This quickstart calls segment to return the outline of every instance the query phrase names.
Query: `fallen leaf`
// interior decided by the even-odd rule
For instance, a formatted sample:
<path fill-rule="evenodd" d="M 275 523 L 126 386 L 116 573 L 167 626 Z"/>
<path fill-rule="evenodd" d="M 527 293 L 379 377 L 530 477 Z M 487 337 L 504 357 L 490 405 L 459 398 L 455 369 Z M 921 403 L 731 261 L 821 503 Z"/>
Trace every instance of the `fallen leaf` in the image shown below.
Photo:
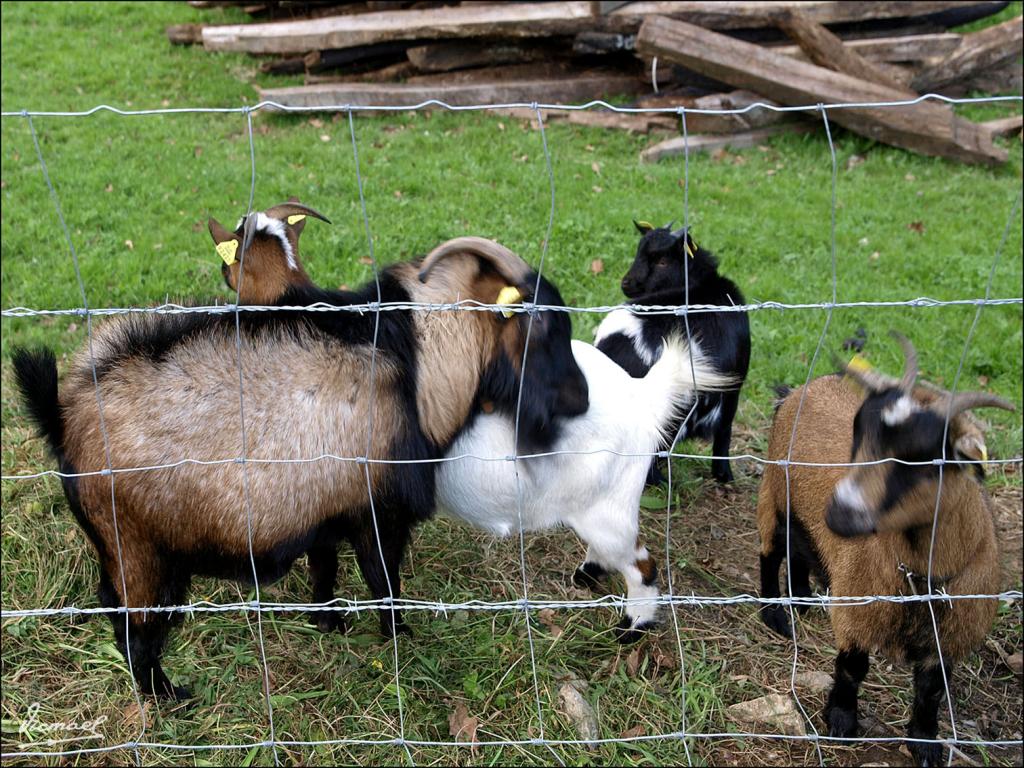
<path fill-rule="evenodd" d="M 600 175 L 601 170 L 600 165 L 599 163 L 595 161 L 591 164 L 591 168 L 594 173 Z"/>
<path fill-rule="evenodd" d="M 925 230 L 925 226 L 922 221 L 913 221 L 906 227 L 910 230 L 919 233 L 923 233 Z"/>
<path fill-rule="evenodd" d="M 328 142 L 332 139 L 331 138 L 328 134 L 322 134 L 319 139 L 323 142 Z"/>
<path fill-rule="evenodd" d="M 150 705 L 148 701 L 143 701 L 141 711 L 137 702 L 132 702 L 125 707 L 122 712 L 122 722 L 131 729 L 140 728 L 143 721 L 143 716 L 148 721 L 150 720 L 149 716 Z"/>
<path fill-rule="evenodd" d="M 633 739 L 645 735 L 645 730 L 643 725 L 637 725 L 620 733 L 620 738 L 627 739 Z"/>
<path fill-rule="evenodd" d="M 590 265 L 590 270 L 594 275 L 601 274 L 604 270 L 604 264 L 602 259 L 594 259 Z"/>
<path fill-rule="evenodd" d="M 660 646 L 655 646 L 652 650 L 652 659 L 658 668 L 668 670 L 675 669 L 677 665 L 675 656 L 665 652 Z"/>
<path fill-rule="evenodd" d="M 769 169 L 765 172 L 767 176 L 772 176 L 776 173 L 776 169 Z"/>
<path fill-rule="evenodd" d="M 466 707 L 462 702 L 458 702 L 449 717 L 449 734 L 458 741 L 467 741 L 475 744 L 478 725 L 478 718 L 474 716 L 470 717 Z"/>
<path fill-rule="evenodd" d="M 170 106 L 170 101 L 167 99 L 163 99 L 161 102 L 161 106 L 166 107 Z"/>
<path fill-rule="evenodd" d="M 861 164 L 865 161 L 864 157 L 860 155 L 854 154 L 849 157 L 846 163 L 846 169 L 847 171 L 851 170 Z"/>
<path fill-rule="evenodd" d="M 758 145 L 757 149 L 762 152 L 766 153 L 772 150 L 770 147 L 766 145 Z"/>
<path fill-rule="evenodd" d="M 562 635 L 565 630 L 555 622 L 555 611 L 549 608 L 545 608 L 538 612 L 538 617 L 540 621 L 548 630 L 552 637 L 557 638 Z"/>
<path fill-rule="evenodd" d="M 395 190 L 393 194 L 396 199 L 401 199 L 403 195 L 403 193 L 399 190 Z"/>
<path fill-rule="evenodd" d="M 126 247 L 130 250 L 134 250 L 134 245 L 132 240 L 128 239 L 124 241 L 124 243 Z"/>
<path fill-rule="evenodd" d="M 529 154 L 523 154 L 519 159 L 520 162 L 527 162 L 529 158 Z"/>
<path fill-rule="evenodd" d="M 980 375 L 977 379 L 978 383 L 982 387 L 986 387 L 989 383 L 989 377 L 984 375 Z"/>
<path fill-rule="evenodd" d="M 795 677 L 795 685 L 812 693 L 820 693 L 828 690 L 832 687 L 833 681 L 832 677 L 827 672 L 810 670 L 798 672 Z"/>
<path fill-rule="evenodd" d="M 1016 676 L 1021 676 L 1024 669 L 1024 656 L 1019 652 L 1007 656 L 1005 662 L 1006 664 Z"/>
<path fill-rule="evenodd" d="M 628 655 L 626 659 L 626 666 L 628 674 L 632 677 L 636 677 L 639 670 L 640 662 L 640 648 L 638 647 L 632 650 Z"/>
<path fill-rule="evenodd" d="M 722 147 L 712 151 L 710 154 L 711 159 L 715 162 L 720 162 L 727 158 L 729 155 L 727 148 Z"/>
<path fill-rule="evenodd" d="M 906 181 L 911 182 L 915 180 L 917 178 L 911 173 L 907 173 L 904 177 Z"/>
<path fill-rule="evenodd" d="M 113 186 L 112 184 L 108 184 L 105 188 L 105 192 L 109 193 L 113 191 Z"/>
<path fill-rule="evenodd" d="M 603 192 L 603 188 L 596 185 L 592 187 L 593 192 L 598 193 L 599 193 Z"/>
<path fill-rule="evenodd" d="M 203 152 L 203 147 L 198 145 L 194 147 L 194 156 L 197 158 L 201 157 Z"/>
<path fill-rule="evenodd" d="M 869 240 L 867 237 L 863 237 L 858 241 L 859 245 L 864 246 L 868 245 L 869 244 Z"/>
<path fill-rule="evenodd" d="M 874 251 L 870 256 L 871 261 L 875 261 L 879 260 L 880 256 L 880 252 L 878 251 Z"/>
<path fill-rule="evenodd" d="M 591 152 L 595 152 L 595 147 L 592 145 L 588 144 L 586 145 L 585 146 L 585 151 Z"/>
<path fill-rule="evenodd" d="M 314 117 L 308 120 L 309 125 L 315 128 L 321 128 L 324 124 L 322 120 Z"/>
<path fill-rule="evenodd" d="M 359 263 L 366 265 L 373 265 L 373 259 L 367 256 L 359 257 Z"/>
<path fill-rule="evenodd" d="M 67 328 L 67 332 L 70 333 L 74 333 L 78 328 L 77 324 L 74 322 L 69 323 L 69 324 Z"/>

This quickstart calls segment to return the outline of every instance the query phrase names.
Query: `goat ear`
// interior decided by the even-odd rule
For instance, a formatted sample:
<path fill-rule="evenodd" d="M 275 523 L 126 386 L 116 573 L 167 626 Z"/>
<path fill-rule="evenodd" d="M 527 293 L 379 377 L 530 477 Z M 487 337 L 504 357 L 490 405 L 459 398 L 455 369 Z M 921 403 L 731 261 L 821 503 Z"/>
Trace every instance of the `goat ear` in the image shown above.
<path fill-rule="evenodd" d="M 239 241 L 238 236 L 229 231 L 214 218 L 210 217 L 208 224 L 209 230 L 215 244 L 216 250 L 227 265 L 231 265 L 237 260 L 236 256 L 239 245 Z"/>
<path fill-rule="evenodd" d="M 957 458 L 974 461 L 987 462 L 988 458 L 987 449 L 984 439 L 980 434 L 973 433 L 963 435 L 956 440 L 954 444 L 954 452 Z"/>
<path fill-rule="evenodd" d="M 646 221 L 641 221 L 633 220 L 633 223 L 638 232 L 642 235 L 654 229 L 654 226 L 650 223 Z"/>

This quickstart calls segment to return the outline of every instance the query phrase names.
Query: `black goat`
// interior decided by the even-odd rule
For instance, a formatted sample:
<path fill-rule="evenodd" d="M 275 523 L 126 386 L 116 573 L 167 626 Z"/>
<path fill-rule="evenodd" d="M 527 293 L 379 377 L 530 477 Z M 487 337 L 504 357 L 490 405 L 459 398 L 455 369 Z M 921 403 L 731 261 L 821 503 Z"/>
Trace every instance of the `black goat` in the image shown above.
<path fill-rule="evenodd" d="M 639 305 L 684 304 L 687 299 L 687 279 L 689 304 L 732 306 L 745 304 L 745 300 L 735 284 L 717 272 L 718 263 L 713 255 L 696 244 L 686 229 L 672 231 L 670 226 L 658 228 L 644 222 L 633 222 L 642 235 L 633 263 L 622 280 L 622 291 L 632 303 Z M 691 346 L 697 346 L 713 368 L 722 374 L 733 377 L 737 384 L 733 391 L 699 394 L 694 412 L 686 419 L 680 438 L 699 437 L 713 441 L 712 475 L 720 482 L 731 482 L 733 475 L 729 460 L 732 424 L 739 403 L 739 391 L 748 371 L 750 355 L 750 333 L 747 312 L 723 311 L 689 313 L 688 321 Z M 610 312 L 596 331 L 596 346 L 634 377 L 643 377 L 661 354 L 664 339 L 674 331 L 687 332 L 686 318 L 676 315 L 634 314 L 624 307 Z M 680 425 L 678 421 L 672 428 L 677 432 Z"/>

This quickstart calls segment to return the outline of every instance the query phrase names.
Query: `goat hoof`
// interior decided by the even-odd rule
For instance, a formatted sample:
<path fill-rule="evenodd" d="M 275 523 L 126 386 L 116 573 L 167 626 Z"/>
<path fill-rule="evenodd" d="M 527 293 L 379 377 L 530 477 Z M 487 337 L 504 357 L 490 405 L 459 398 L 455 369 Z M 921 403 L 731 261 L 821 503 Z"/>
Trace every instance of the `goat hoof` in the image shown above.
<path fill-rule="evenodd" d="M 712 468 L 712 478 L 721 484 L 728 484 L 734 482 L 734 476 L 731 467 L 727 466 L 722 469 Z"/>
<path fill-rule="evenodd" d="M 911 753 L 918 765 L 927 767 L 943 765 L 943 748 L 941 744 L 937 742 L 928 743 L 912 742 L 908 745 Z"/>
<path fill-rule="evenodd" d="M 781 605 L 766 605 L 761 607 L 761 617 L 766 626 L 787 639 L 792 639 L 793 635 L 792 628 L 787 609 Z"/>
<path fill-rule="evenodd" d="M 382 619 L 381 628 L 382 635 L 391 640 L 399 635 L 413 636 L 413 632 L 404 621 L 401 617 L 397 617 L 393 625 L 390 616 L 388 616 Z"/>
<path fill-rule="evenodd" d="M 347 623 L 344 617 L 341 613 L 333 611 L 318 611 L 310 614 L 311 623 L 315 625 L 322 633 L 329 633 L 335 631 L 343 633 L 347 632 Z"/>
<path fill-rule="evenodd" d="M 634 626 L 630 617 L 624 617 L 615 628 L 616 640 L 623 645 L 635 643 L 641 639 L 651 630 L 657 625 L 652 621 L 642 621 Z"/>
<path fill-rule="evenodd" d="M 607 576 L 607 571 L 597 564 L 592 562 L 585 562 L 574 571 L 573 580 L 574 585 L 582 589 L 588 589 L 592 591 L 598 591 L 601 579 Z"/>
<path fill-rule="evenodd" d="M 834 737 L 846 738 L 856 736 L 858 731 L 858 722 L 855 710 L 841 708 L 834 706 L 828 706 L 825 712 L 825 718 L 828 725 L 829 732 L 829 736 Z"/>
<path fill-rule="evenodd" d="M 157 689 L 157 695 L 159 699 L 175 702 L 179 702 L 186 701 L 192 698 L 192 694 L 188 688 L 181 686 L 176 686 L 167 681 Z"/>

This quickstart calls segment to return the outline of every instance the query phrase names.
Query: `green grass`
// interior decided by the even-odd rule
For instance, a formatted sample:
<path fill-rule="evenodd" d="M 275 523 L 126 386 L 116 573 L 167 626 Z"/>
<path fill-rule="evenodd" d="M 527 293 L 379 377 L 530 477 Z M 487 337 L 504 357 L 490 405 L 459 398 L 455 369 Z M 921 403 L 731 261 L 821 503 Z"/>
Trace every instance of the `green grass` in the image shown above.
<path fill-rule="evenodd" d="M 35 118 L 34 123 L 79 259 L 90 307 L 230 299 L 204 222 L 210 214 L 229 224 L 245 211 L 250 185 L 249 147 L 243 115 L 119 116 L 101 113 L 84 119 Z M 838 173 L 836 239 L 839 301 L 980 298 L 1021 182 L 1021 142 L 1006 141 L 1011 160 L 999 169 L 968 167 L 893 150 L 835 128 Z M 520 121 L 475 113 L 357 117 L 355 127 L 375 254 L 384 263 L 412 257 L 455 235 L 494 236 L 536 265 L 549 220 L 549 186 L 540 134 Z M 2 4 L 2 109 L 80 110 L 104 103 L 128 109 L 255 104 L 254 83 L 269 84 L 250 57 L 168 46 L 163 30 L 168 23 L 240 21 L 239 11 L 195 11 L 183 3 Z M 764 147 L 690 159 L 689 218 L 695 234 L 752 301 L 815 303 L 830 300 L 830 158 L 824 134 L 780 137 Z M 632 217 L 661 224 L 683 218 L 682 161 L 643 167 L 636 159 L 647 138 L 553 123 L 547 129 L 557 193 L 554 226 L 544 270 L 573 306 L 612 305 L 636 244 Z M 418 612 L 410 618 L 417 637 L 401 640 L 400 675 L 408 738 L 448 741 L 448 716 L 459 701 L 480 719 L 480 740 L 539 736 L 523 617 L 476 612 L 439 617 Z M 296 617 L 265 618 L 277 734 L 280 739 L 391 738 L 399 732 L 391 646 L 375 635 L 373 616 L 361 616 L 348 636 L 321 636 Z M 346 117 L 255 114 L 256 207 L 265 208 L 294 194 L 332 218 L 332 227 L 311 221 L 302 238 L 311 277 L 325 285 L 358 284 L 371 276 Z M 140 726 L 123 660 L 114 651 L 105 619 L 77 624 L 58 618 L 3 621 L 4 750 L 18 743 L 9 733 L 35 700 L 51 721 L 109 716 L 104 743 L 133 738 Z M 568 674 L 585 680 L 605 738 L 639 727 L 648 735 L 678 729 L 680 670 L 654 664 L 655 648 L 675 655 L 671 626 L 645 647 L 635 673 L 610 637 L 611 610 L 559 612 L 560 638 L 537 623 L 537 668 L 546 737 L 569 738 L 575 731 L 556 709 L 558 684 Z M 204 613 L 171 635 L 166 667 L 200 697 L 187 712 L 149 703 L 146 740 L 183 743 L 248 743 L 265 739 L 267 724 L 251 616 Z M 2 307 L 67 308 L 82 305 L 72 262 L 24 119 L 2 120 Z M 3 483 L 3 608 L 95 604 L 96 567 L 55 480 Z M 518 598 L 518 542 L 498 542 L 442 520 L 419 531 L 404 576 L 407 597 L 450 600 Z M 831 356 L 859 326 L 868 330 L 868 359 L 896 373 L 901 357 L 885 331 L 899 328 L 917 344 L 925 377 L 951 385 L 975 311 L 973 307 L 836 309 L 815 373 L 831 370 Z M 766 692 L 727 665 L 738 633 L 769 643 L 750 611 L 680 611 L 688 682 L 688 729 L 726 731 L 725 705 Z M 753 312 L 753 360 L 737 427 L 739 449 L 763 452 L 774 384 L 803 382 L 826 317 L 819 309 Z M 86 339 L 82 319 L 3 319 L 2 469 L 5 476 L 51 468 L 12 388 L 8 357 L 14 345 L 47 344 L 66 355 Z M 1022 307 L 986 307 L 966 359 L 961 388 L 986 388 L 1022 404 Z M 583 550 L 567 534 L 528 537 L 531 596 L 579 597 L 567 580 Z M 677 517 L 672 542 L 677 578 L 703 592 L 753 591 L 704 562 L 711 540 L 691 539 Z M 557 750 L 566 763 L 676 764 L 686 759 L 681 743 L 669 741 Z M 417 763 L 544 763 L 554 759 L 543 747 L 414 750 Z M 282 748 L 289 762 L 393 762 L 405 759 L 398 747 Z M 1022 281 L 1020 213 L 1011 225 L 993 283 L 994 297 L 1020 297 Z M 268 749 L 245 752 L 144 750 L 145 762 L 213 764 L 270 760 Z M 1023 437 L 1019 413 L 987 412 L 991 456 L 1019 456 Z M 690 516 L 719 506 L 702 467 L 680 462 Z M 752 559 L 755 477 L 745 477 L 735 498 L 737 534 Z M 245 598 L 234 585 L 200 580 L 191 597 L 225 602 Z M 309 594 L 303 569 L 296 569 L 270 596 L 303 601 Z M 1007 649 L 1020 648 L 1019 613 L 1010 612 L 999 635 Z M 353 563 L 347 560 L 339 595 L 366 597 Z M 1018 105 L 962 108 L 971 119 L 989 119 L 1020 110 Z M 663 553 L 662 513 L 649 510 L 648 545 Z M 992 472 L 992 487 L 1019 493 L 1020 472 Z M 575 335 L 589 340 L 600 316 L 575 315 Z M 694 742 L 695 760 L 727 759 L 703 742 Z M 776 644 L 779 678 L 785 679 L 789 649 Z M 1007 709 L 1020 730 L 1020 697 Z"/>

